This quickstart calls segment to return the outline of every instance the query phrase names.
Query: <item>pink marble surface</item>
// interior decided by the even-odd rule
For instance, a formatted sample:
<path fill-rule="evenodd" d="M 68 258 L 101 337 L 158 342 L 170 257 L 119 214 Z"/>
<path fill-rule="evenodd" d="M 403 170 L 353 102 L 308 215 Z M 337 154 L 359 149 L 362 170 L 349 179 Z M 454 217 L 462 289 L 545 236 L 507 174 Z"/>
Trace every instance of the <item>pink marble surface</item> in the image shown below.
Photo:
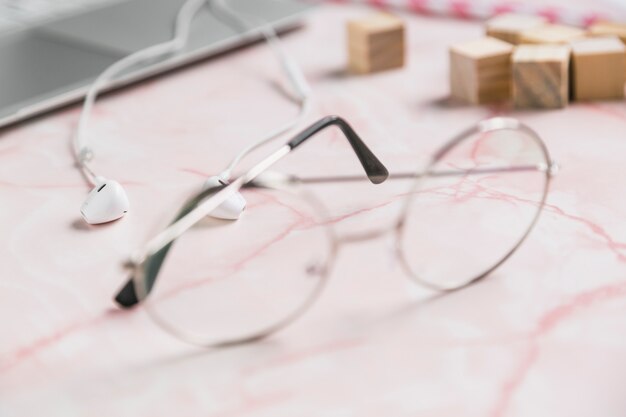
<path fill-rule="evenodd" d="M 391 240 L 385 239 L 345 247 L 332 273 L 330 284 L 315 307 L 293 326 L 263 342 L 234 348 L 207 351 L 188 346 L 157 328 L 143 310 L 120 312 L 110 299 L 126 277 L 120 263 L 168 220 L 187 195 L 198 188 L 204 175 L 213 175 L 261 129 L 272 127 L 296 110 L 274 91 L 275 63 L 265 48 L 255 46 L 105 98 L 97 107 L 91 131 L 99 172 L 125 183 L 133 209 L 123 221 L 101 227 L 84 227 L 77 212 L 87 190 L 69 155 L 69 134 L 77 119 L 76 106 L 3 132 L 0 142 L 0 416 L 208 416 L 623 416 L 626 408 L 623 386 L 626 382 L 626 201 L 624 192 L 626 107 L 623 102 L 576 104 L 562 111 L 516 112 L 505 106 L 477 108 L 448 105 L 446 45 L 481 34 L 481 26 L 471 22 L 408 16 L 408 67 L 365 78 L 344 75 L 343 22 L 365 10 L 346 6 L 327 6 L 314 12 L 306 28 L 285 38 L 286 45 L 301 63 L 317 94 L 311 120 L 332 112 L 346 117 L 392 170 L 414 167 L 415 155 L 425 155 L 457 131 L 492 114 L 514 115 L 540 132 L 562 167 L 538 226 L 521 250 L 491 279 L 461 292 L 437 298 L 409 282 L 393 256 Z M 279 164 L 282 170 L 304 174 L 315 172 L 314 155 L 325 158 L 328 173 L 354 173 L 359 168 L 345 144 L 330 134 Z M 377 193 L 359 186 L 350 193 L 336 192 L 331 205 L 339 230 L 356 230 L 376 217 L 376 206 L 393 187 Z"/>

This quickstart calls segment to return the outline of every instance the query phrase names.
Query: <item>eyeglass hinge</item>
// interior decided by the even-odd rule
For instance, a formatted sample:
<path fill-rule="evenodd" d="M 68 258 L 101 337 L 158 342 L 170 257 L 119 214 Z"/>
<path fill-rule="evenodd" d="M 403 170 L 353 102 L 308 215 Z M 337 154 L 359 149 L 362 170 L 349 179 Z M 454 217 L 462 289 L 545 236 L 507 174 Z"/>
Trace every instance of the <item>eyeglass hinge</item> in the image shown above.
<path fill-rule="evenodd" d="M 547 170 L 548 174 L 552 177 L 557 175 L 559 172 L 561 168 L 560 164 L 555 161 L 551 161 L 549 165 Z"/>

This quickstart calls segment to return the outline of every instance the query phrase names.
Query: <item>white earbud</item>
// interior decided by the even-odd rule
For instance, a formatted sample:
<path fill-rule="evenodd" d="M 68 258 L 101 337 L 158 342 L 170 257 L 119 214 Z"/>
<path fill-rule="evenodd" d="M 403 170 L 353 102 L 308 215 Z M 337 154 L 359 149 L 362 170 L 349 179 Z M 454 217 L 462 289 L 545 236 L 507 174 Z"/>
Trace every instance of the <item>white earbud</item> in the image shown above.
<path fill-rule="evenodd" d="M 237 220 L 244 210 L 246 206 L 246 201 L 238 191 L 221 204 L 209 214 L 212 217 L 229 220 Z M 229 184 L 218 176 L 212 176 L 207 179 L 204 184 L 204 189 L 228 185 Z"/>
<path fill-rule="evenodd" d="M 255 150 L 290 130 L 300 122 L 309 111 L 311 90 L 302 71 L 297 64 L 283 49 L 280 40 L 272 26 L 255 16 L 245 15 L 231 7 L 225 1 L 193 0 L 185 0 L 176 17 L 174 28 L 174 36 L 168 40 L 131 53 L 107 67 L 94 81 L 87 92 L 73 138 L 73 151 L 79 167 L 89 182 L 95 185 L 81 208 L 81 213 L 88 224 L 96 224 L 108 222 L 121 218 L 128 211 L 129 203 L 125 192 L 119 183 L 98 176 L 89 166 L 94 154 L 84 141 L 84 134 L 95 102 L 101 90 L 108 86 L 119 75 L 141 63 L 167 57 L 185 48 L 190 34 L 193 19 L 208 3 L 215 17 L 242 33 L 247 32 L 257 27 L 280 63 L 291 87 L 291 94 L 300 107 L 299 112 L 294 118 L 266 133 L 256 142 L 249 145 L 238 153 L 221 175 L 208 178 L 204 188 L 227 184 L 229 176 L 242 159 Z M 236 193 L 214 210 L 210 215 L 217 218 L 232 220 L 237 220 L 247 205 L 241 193 Z"/>
<path fill-rule="evenodd" d="M 109 222 L 123 217 L 129 208 L 129 200 L 123 188 L 117 181 L 106 179 L 102 177 L 97 177 L 95 186 L 91 191 L 82 206 L 80 211 L 85 221 L 90 224 L 99 224 Z"/>

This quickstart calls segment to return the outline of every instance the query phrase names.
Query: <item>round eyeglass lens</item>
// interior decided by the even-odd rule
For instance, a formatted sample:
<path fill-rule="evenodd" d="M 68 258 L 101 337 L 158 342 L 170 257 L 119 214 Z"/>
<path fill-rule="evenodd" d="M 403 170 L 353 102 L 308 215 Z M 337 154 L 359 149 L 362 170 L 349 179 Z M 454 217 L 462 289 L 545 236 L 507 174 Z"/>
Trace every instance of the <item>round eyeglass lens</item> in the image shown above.
<path fill-rule="evenodd" d="M 452 142 L 438 158 L 416 182 L 408 198 L 404 219 L 398 230 L 398 244 L 402 263 L 412 277 L 429 286 L 442 290 L 459 288 L 485 276 L 502 264 L 518 247 L 532 228 L 543 206 L 548 189 L 550 160 L 543 142 L 530 129 L 508 129 L 474 132 Z"/>
<path fill-rule="evenodd" d="M 207 217 L 186 232 L 170 246 L 150 257 L 138 268 L 134 279 L 136 290 L 152 317 L 168 331 L 189 342 L 206 346 L 241 342 L 263 337 L 291 322 L 309 306 L 322 287 L 334 253 L 330 229 L 321 219 L 322 211 L 315 201 L 301 193 L 253 188 L 240 190 L 248 205 L 238 220 L 230 221 Z"/>

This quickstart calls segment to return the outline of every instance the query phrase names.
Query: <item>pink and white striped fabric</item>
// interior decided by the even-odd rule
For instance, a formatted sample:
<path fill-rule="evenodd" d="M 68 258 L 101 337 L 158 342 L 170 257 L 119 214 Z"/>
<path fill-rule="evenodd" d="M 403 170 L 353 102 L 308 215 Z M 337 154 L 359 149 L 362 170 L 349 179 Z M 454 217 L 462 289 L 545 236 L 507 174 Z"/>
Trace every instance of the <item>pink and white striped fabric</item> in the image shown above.
<path fill-rule="evenodd" d="M 470 19 L 483 20 L 504 13 L 516 13 L 545 16 L 550 22 L 561 23 L 581 27 L 587 27 L 594 23 L 604 20 L 613 20 L 608 15 L 591 10 L 540 5 L 500 0 L 473 1 L 467 0 L 331 0 L 335 2 L 346 3 L 366 4 L 376 7 L 408 10 L 416 13 L 455 17 L 463 19 Z"/>

